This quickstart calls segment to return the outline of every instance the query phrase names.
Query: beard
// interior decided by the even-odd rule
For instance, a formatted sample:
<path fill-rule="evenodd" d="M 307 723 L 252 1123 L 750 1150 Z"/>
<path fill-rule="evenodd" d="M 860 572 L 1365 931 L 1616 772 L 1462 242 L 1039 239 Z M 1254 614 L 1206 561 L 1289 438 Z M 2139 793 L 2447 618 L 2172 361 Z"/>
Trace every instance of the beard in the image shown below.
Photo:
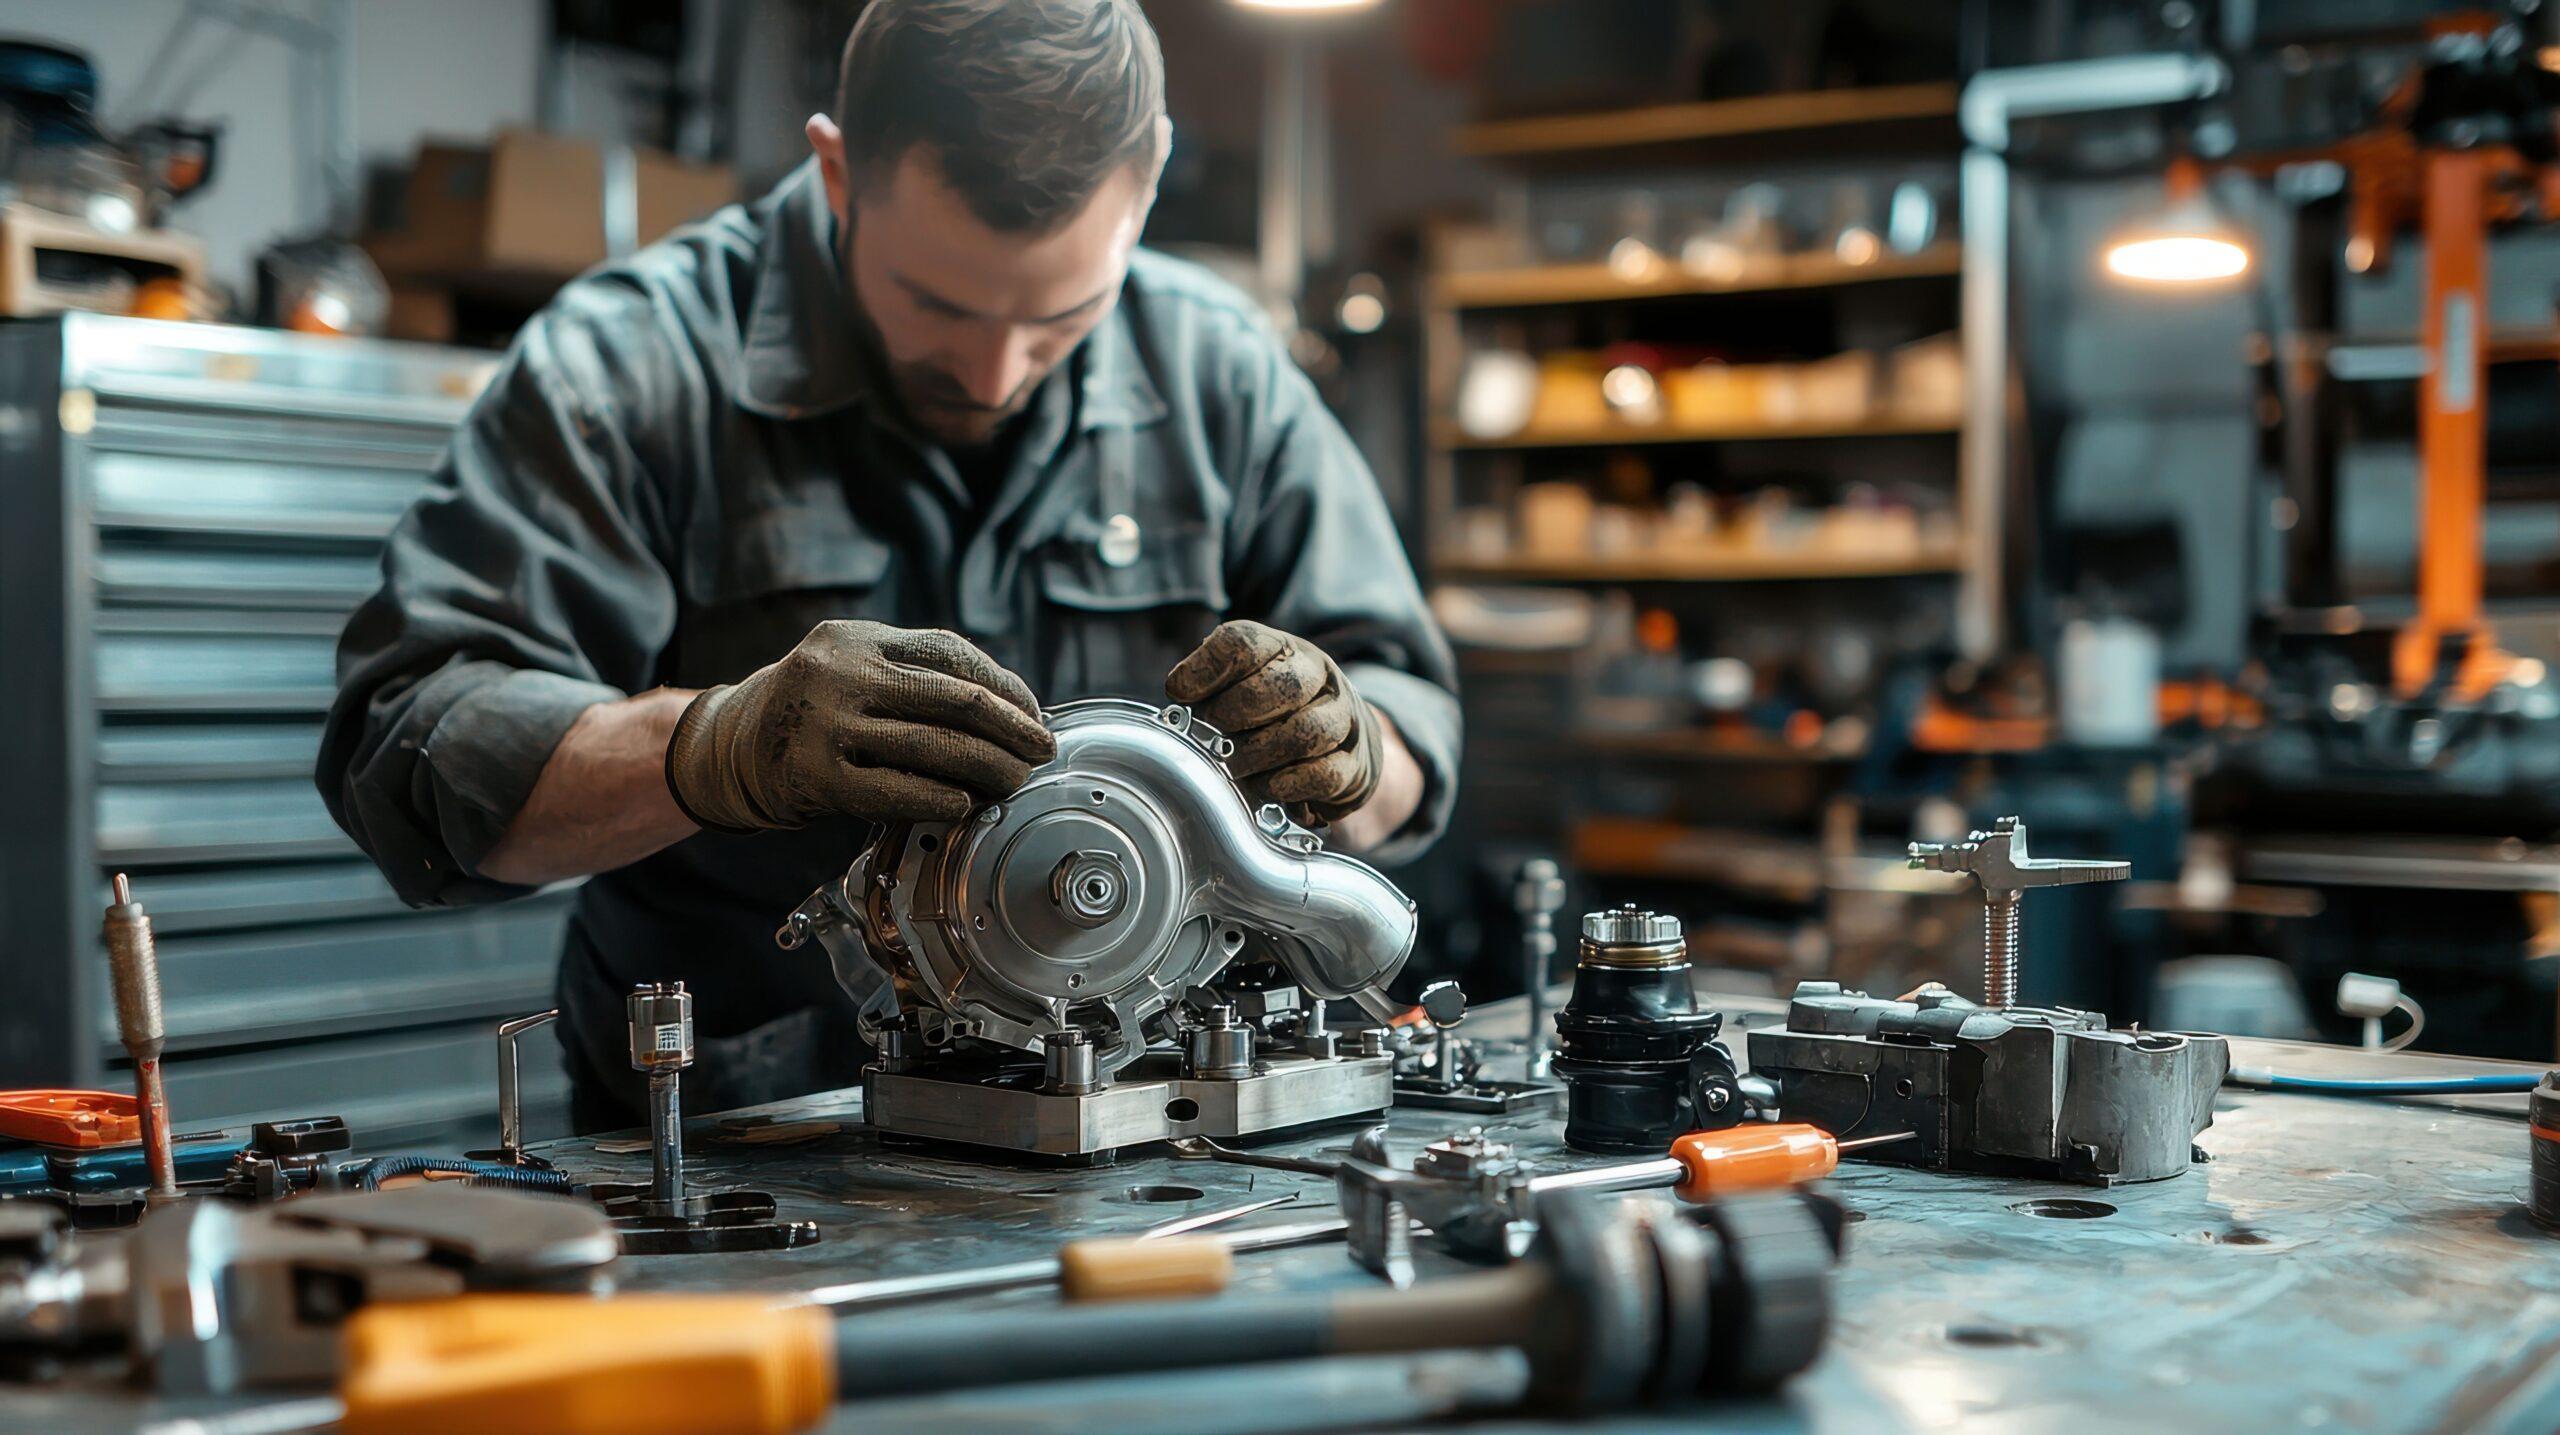
<path fill-rule="evenodd" d="M 859 297 L 849 226 L 840 226 L 837 256 L 845 296 L 861 343 L 900 413 L 916 430 L 946 446 L 976 448 L 992 443 L 1006 424 L 1025 410 L 1038 387 L 1054 367 L 1033 372 L 997 406 L 977 402 L 957 378 L 932 362 L 899 360 L 890 355 L 885 338 Z"/>
<path fill-rule="evenodd" d="M 928 362 L 887 362 L 890 388 L 901 410 L 915 427 L 946 445 L 975 448 L 992 442 L 1007 423 L 1023 412 L 1046 372 L 1033 373 L 1000 404 L 990 406 L 975 401 L 951 374 Z"/>

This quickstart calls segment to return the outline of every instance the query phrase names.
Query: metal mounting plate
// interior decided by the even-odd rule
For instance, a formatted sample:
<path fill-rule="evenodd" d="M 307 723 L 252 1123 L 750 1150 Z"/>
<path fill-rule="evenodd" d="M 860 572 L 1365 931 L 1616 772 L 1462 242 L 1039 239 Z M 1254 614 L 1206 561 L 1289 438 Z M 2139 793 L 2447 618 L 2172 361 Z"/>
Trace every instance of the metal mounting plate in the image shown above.
<path fill-rule="evenodd" d="M 1096 1092 L 1076 1095 L 1047 1092 L 1028 1086 L 990 1084 L 874 1069 L 866 1075 L 865 1110 L 870 1125 L 883 1132 L 1043 1155 L 1080 1156 L 1192 1135 L 1226 1139 L 1382 1112 L 1395 1101 L 1391 1058 L 1349 1056 L 1326 1059 L 1280 1054 L 1258 1062 L 1254 1075 L 1231 1080 L 1183 1078 L 1174 1059 L 1154 1054 L 1124 1070 L 1113 1083 Z"/>

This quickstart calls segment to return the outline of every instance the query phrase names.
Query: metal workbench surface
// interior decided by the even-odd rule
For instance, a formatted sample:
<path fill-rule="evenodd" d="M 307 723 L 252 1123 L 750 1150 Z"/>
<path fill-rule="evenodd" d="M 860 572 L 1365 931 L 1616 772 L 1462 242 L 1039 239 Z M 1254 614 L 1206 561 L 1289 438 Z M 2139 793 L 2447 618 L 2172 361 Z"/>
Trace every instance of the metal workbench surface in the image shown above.
<path fill-rule="evenodd" d="M 2514 1115 L 2227 1089 L 2200 1144 L 2213 1159 L 2172 1180 L 2111 1190 L 1851 1165 L 1828 1184 L 1853 1213 L 1829 1353 L 1779 1399 L 1603 1421 L 1597 1428 L 1844 1432 L 1935 1429 L 2207 1432 L 2560 1430 L 2560 1245 L 2524 1217 L 2529 1133 Z M 1248 1219 L 1275 1224 L 1331 1212 L 1323 1179 L 1136 1152 L 1100 1170 L 1026 1170 L 880 1146 L 848 1093 L 690 1122 L 687 1161 L 694 1181 L 774 1190 L 788 1216 L 817 1220 L 824 1238 L 803 1250 L 743 1255 L 625 1257 L 624 1290 L 788 1289 L 1000 1262 L 1050 1253 L 1064 1239 L 1135 1231 L 1170 1217 L 1302 1189 L 1303 1201 Z M 847 1431 L 1263 1431 L 1409 1425 L 1443 1412 L 1499 1403 L 1523 1378 L 1516 1358 L 1477 1354 L 1192 1373 L 943 1395 L 846 1409 L 832 1428 Z M 1238 1289 L 1339 1287 L 1370 1281 L 1336 1244 L 1239 1258 Z M 55 1429 L 127 1428 L 137 1403 L 0 1396 L 0 1429 L 31 1415 Z M 625 1139 L 550 1142 L 544 1152 L 580 1179 L 641 1177 L 648 1157 Z M 1560 1165 L 1597 1164 L 1562 1152 L 1553 1114 L 1484 1121 L 1487 1131 Z M 1408 1144 L 1478 1123 L 1450 1113 L 1398 1110 L 1393 1132 Z M 1351 1129 L 1337 1129 L 1263 1149 L 1340 1155 Z M 1053 1302 L 1045 1291 L 975 1298 L 986 1307 Z M 2323 1049 L 2331 1069 L 2391 1060 Z M 1423 1274 L 1461 1269 L 1435 1252 Z"/>

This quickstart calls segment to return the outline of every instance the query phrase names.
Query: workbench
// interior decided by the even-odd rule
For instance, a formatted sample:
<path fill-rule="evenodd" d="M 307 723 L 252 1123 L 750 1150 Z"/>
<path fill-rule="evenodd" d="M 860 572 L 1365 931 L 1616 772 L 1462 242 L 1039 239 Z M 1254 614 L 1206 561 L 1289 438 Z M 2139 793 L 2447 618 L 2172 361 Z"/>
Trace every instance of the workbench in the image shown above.
<path fill-rule="evenodd" d="M 2206 1432 L 2560 1430 L 2560 1244 L 2523 1215 L 2529 1139 L 2518 1102 L 2402 1104 L 2226 1089 L 2199 1144 L 2212 1159 L 2171 1180 L 2110 1190 L 1849 1164 L 1827 1185 L 1852 1212 L 1829 1352 L 1778 1399 L 1600 1421 L 1592 1429 L 1864 1432 L 1935 1429 Z M 787 1217 L 816 1220 L 823 1239 L 801 1250 L 740 1255 L 625 1257 L 624 1290 L 788 1290 L 853 1279 L 932 1272 L 1045 1256 L 1069 1238 L 1133 1233 L 1164 1220 L 1300 1190 L 1303 1197 L 1228 1228 L 1309 1220 L 1332 1212 L 1330 1183 L 1315 1177 L 1133 1152 L 1107 1168 L 1044 1171 L 984 1165 L 943 1152 L 885 1149 L 859 1122 L 859 1094 L 843 1092 L 689 1122 L 689 1171 L 697 1186 L 750 1185 L 776 1193 Z M 829 1429 L 873 1435 L 980 1430 L 1128 1435 L 1405 1427 L 1443 1414 L 1501 1406 L 1524 1382 L 1523 1363 L 1508 1354 L 1452 1353 L 1417 1359 L 1362 1359 L 964 1392 L 848 1408 Z M 146 1406 L 131 1395 L 96 1391 L 0 1394 L 0 1429 L 130 1429 Z M 1562 1151 L 1553 1113 L 1491 1119 L 1399 1108 L 1391 1122 L 1400 1149 L 1473 1125 L 1561 1167 L 1602 1163 Z M 2332 1074 L 2434 1074 L 2502 1065 L 2239 1041 L 2236 1061 Z M 1237 1290 L 1333 1288 L 1371 1281 L 1335 1244 L 1239 1257 Z M 645 1141 L 577 1137 L 540 1148 L 579 1179 L 646 1179 Z M 1356 1126 L 1258 1148 L 1299 1155 L 1341 1156 Z M 970 1297 L 987 1307 L 1053 1303 L 1051 1291 Z M 1463 1267 L 1426 1249 L 1422 1278 Z M 1504 1012 L 1487 1007 L 1469 1033 L 1497 1031 Z M 1516 1415 L 1476 1429 L 1533 1428 Z"/>

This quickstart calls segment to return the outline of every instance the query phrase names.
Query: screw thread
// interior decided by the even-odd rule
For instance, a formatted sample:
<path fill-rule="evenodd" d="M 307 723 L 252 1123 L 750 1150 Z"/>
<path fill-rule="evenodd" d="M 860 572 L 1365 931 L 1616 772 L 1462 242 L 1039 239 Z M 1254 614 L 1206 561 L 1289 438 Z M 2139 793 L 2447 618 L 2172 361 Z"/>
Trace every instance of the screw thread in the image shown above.
<path fill-rule="evenodd" d="M 2020 954 L 2020 904 L 2015 896 L 1992 895 L 1985 903 L 1985 1002 L 1993 1008 L 2016 1005 Z"/>

